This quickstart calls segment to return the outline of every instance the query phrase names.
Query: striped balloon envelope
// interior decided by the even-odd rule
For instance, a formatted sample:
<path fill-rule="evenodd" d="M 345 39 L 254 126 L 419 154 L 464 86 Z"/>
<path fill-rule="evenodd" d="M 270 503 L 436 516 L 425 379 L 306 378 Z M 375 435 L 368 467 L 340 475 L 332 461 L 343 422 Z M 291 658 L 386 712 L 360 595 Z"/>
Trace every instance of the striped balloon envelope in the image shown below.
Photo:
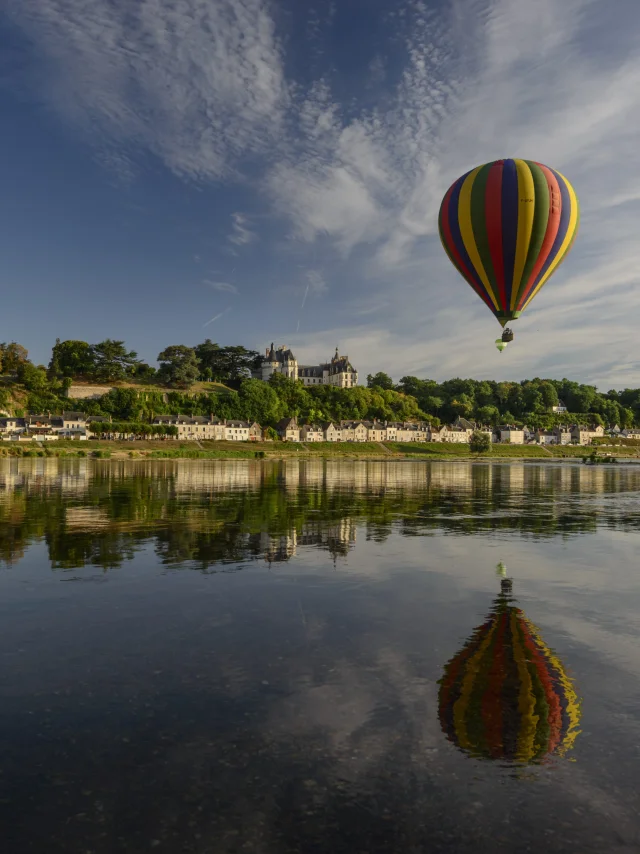
<path fill-rule="evenodd" d="M 439 690 L 439 714 L 441 726 L 448 739 L 470 756 L 522 764 L 537 764 L 553 754 L 562 755 L 571 747 L 579 731 L 580 707 L 575 690 L 560 661 L 543 641 L 538 630 L 513 603 L 511 597 L 503 592 L 495 602 L 491 617 L 475 631 L 466 645 L 445 667 Z"/>
<path fill-rule="evenodd" d="M 439 231 L 442 244 L 451 262 L 491 310 L 502 325 L 519 317 L 568 254 L 577 233 L 579 224 L 579 205 L 575 191 L 565 177 L 555 170 L 534 161 L 506 158 L 479 166 L 456 180 L 444 196 L 439 213 Z"/>

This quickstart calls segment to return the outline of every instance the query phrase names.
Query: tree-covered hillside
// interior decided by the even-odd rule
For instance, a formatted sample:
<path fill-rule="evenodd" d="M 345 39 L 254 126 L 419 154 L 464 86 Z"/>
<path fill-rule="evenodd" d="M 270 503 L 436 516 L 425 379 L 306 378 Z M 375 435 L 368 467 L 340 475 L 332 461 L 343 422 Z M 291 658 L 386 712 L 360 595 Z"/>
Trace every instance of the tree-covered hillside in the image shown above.
<path fill-rule="evenodd" d="M 566 379 L 540 379 L 506 382 L 454 378 L 443 382 L 409 376 L 402 377 L 397 385 L 385 372 L 367 376 L 367 386 L 342 389 L 321 385 L 310 388 L 276 374 L 268 383 L 249 378 L 258 354 L 241 346 L 222 347 L 208 340 L 193 348 L 182 345 L 171 345 L 158 354 L 159 370 L 143 363 L 122 341 L 106 340 L 94 346 L 82 341 L 57 341 L 48 366 L 33 365 L 25 348 L 14 342 L 0 345 L 0 409 L 18 415 L 28 411 L 57 413 L 70 408 L 123 421 L 147 420 L 159 414 L 214 415 L 221 418 L 257 421 L 264 426 L 275 425 L 281 418 L 295 416 L 304 421 L 356 419 L 405 421 L 420 419 L 449 424 L 459 416 L 484 424 L 517 423 L 547 429 L 560 422 L 593 422 L 628 427 L 640 424 L 640 389 L 611 390 L 603 394 L 594 387 Z M 71 404 L 65 392 L 73 382 L 128 382 L 130 387 L 117 387 L 99 400 L 76 400 Z M 568 413 L 553 413 L 561 400 L 568 407 Z M 205 381 L 196 394 L 193 390 L 195 380 Z M 223 382 L 229 387 L 210 386 L 207 381 Z"/>

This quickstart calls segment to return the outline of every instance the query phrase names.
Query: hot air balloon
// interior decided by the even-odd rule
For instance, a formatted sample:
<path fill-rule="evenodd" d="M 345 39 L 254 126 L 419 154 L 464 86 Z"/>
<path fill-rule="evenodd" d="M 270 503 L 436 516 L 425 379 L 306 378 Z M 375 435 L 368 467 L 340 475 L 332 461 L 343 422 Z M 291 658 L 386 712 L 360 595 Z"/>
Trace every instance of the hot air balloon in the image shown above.
<path fill-rule="evenodd" d="M 579 731 L 580 709 L 576 692 L 560 661 L 543 641 L 538 630 L 515 604 L 511 595 L 512 579 L 502 578 L 501 589 L 488 620 L 476 629 L 465 646 L 445 667 L 439 690 L 439 714 L 441 726 L 447 738 L 465 753 L 475 758 L 501 760 L 521 765 L 539 764 L 551 755 L 564 755 L 571 747 Z"/>
<path fill-rule="evenodd" d="M 568 254 L 579 228 L 579 204 L 573 187 L 559 172 L 534 161 L 515 159 L 494 161 L 477 167 L 456 180 L 444 196 L 439 212 L 439 231 L 442 244 L 451 262 L 491 310 L 502 326 L 518 318 Z M 507 343 L 513 339 L 513 332 L 506 328 L 502 341 Z"/>
<path fill-rule="evenodd" d="M 507 347 L 507 342 L 502 341 L 502 339 L 496 339 L 495 344 L 497 349 L 501 352 Z"/>

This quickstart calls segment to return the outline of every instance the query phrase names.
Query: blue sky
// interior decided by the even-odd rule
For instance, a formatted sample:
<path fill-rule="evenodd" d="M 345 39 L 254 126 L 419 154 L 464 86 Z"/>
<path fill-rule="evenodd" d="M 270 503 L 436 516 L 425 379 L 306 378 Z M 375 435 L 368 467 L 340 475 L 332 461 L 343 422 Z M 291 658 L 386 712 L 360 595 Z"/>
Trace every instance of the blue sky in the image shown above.
<path fill-rule="evenodd" d="M 0 116 L 0 340 L 19 340 L 37 361 L 47 361 L 54 338 L 122 338 L 151 363 L 167 344 L 195 344 L 206 338 L 261 349 L 273 341 L 291 346 L 302 361 L 325 360 L 339 344 L 363 374 L 379 370 L 442 379 L 452 375 L 512 379 L 537 376 L 574 377 L 607 388 L 640 385 L 640 244 L 640 5 L 634 0 L 449 0 L 440 4 L 409 0 L 136 0 L 5 0 L 0 13 Z M 481 162 L 508 156 L 536 159 L 563 172 L 575 186 L 582 206 L 581 231 L 569 257 L 516 326 L 516 343 L 501 355 L 492 346 L 500 330 L 495 319 L 448 263 L 437 237 L 437 212 L 442 196 L 454 178 Z"/>

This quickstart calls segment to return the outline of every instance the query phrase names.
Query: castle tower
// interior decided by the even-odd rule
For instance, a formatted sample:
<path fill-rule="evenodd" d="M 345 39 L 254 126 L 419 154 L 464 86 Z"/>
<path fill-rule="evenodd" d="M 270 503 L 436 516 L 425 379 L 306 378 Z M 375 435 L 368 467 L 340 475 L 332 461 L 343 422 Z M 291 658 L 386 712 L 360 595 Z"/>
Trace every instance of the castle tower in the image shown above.
<path fill-rule="evenodd" d="M 278 364 L 273 342 L 272 341 L 271 347 L 266 349 L 264 361 L 263 359 L 261 370 L 263 381 L 268 381 L 270 377 L 278 368 Z"/>

